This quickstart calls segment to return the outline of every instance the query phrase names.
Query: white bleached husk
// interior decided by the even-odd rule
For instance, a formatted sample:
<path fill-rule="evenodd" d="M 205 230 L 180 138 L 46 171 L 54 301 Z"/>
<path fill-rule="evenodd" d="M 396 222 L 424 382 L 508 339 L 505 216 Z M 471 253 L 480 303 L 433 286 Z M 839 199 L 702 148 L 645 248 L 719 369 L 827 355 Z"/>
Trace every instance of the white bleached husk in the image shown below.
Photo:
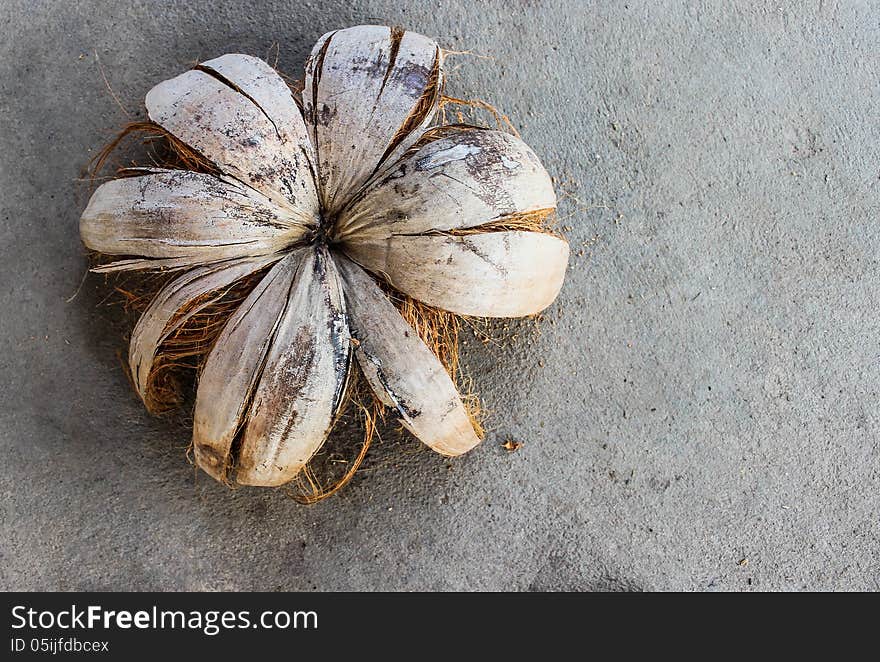
<path fill-rule="evenodd" d="M 352 203 L 339 220 L 336 236 L 343 241 L 351 235 L 359 240 L 388 238 L 393 235 L 414 235 L 440 231 L 459 230 L 487 224 L 512 214 L 556 208 L 556 197 L 550 179 L 534 152 L 517 137 L 499 131 L 461 128 L 446 133 L 444 137 L 423 145 L 390 168 L 358 199 Z"/>
<path fill-rule="evenodd" d="M 548 234 L 517 231 L 501 231 L 463 236 L 451 236 L 439 234 L 417 235 L 395 235 L 385 240 L 348 241 L 344 245 L 348 255 L 371 272 L 383 274 L 393 287 L 418 300 L 458 314 L 485 317 L 520 317 L 540 312 L 555 299 L 562 285 L 568 256 L 567 242 Z"/>
<path fill-rule="evenodd" d="M 260 193 L 236 181 L 199 173 L 176 170 L 167 170 L 111 181 L 101 186 L 92 197 L 81 218 L 80 230 L 83 241 L 90 249 L 109 255 L 136 255 L 144 257 L 178 259 L 183 266 L 194 266 L 229 258 L 273 254 L 302 239 L 307 230 Z"/>
<path fill-rule="evenodd" d="M 380 165 L 403 151 L 420 137 L 436 112 L 441 82 L 439 71 L 442 64 L 442 52 L 434 41 L 416 33 L 398 31 L 382 26 L 361 26 L 331 33 L 322 37 L 316 45 L 307 72 L 303 96 L 305 121 L 312 132 L 319 165 L 319 185 L 325 210 L 331 214 L 336 213 Z M 399 129 L 410 119 L 419 124 L 402 136 Z M 424 98 L 423 117 L 412 117 Z"/>
<path fill-rule="evenodd" d="M 549 306 L 560 291 L 569 257 L 565 240 L 543 232 L 506 228 L 505 221 L 534 213 L 542 217 L 556 208 L 552 182 L 535 154 L 517 136 L 467 126 L 429 132 L 441 99 L 444 51 L 429 37 L 382 26 L 360 26 L 328 33 L 318 41 L 307 64 L 301 112 L 287 84 L 268 64 L 249 55 L 226 54 L 156 86 L 146 96 L 149 118 L 210 164 L 210 173 L 145 167 L 98 187 L 83 214 L 80 235 L 88 248 L 115 258 L 102 271 L 177 270 L 143 314 L 131 337 L 130 367 L 138 393 L 147 401 L 164 343 L 246 278 L 259 279 L 220 330 L 199 374 L 192 443 L 197 464 L 215 479 L 231 484 L 275 486 L 289 482 L 308 464 L 331 430 L 355 362 L 379 400 L 396 411 L 402 423 L 431 449 L 454 457 L 480 443 L 453 378 L 384 293 L 381 282 L 421 302 L 456 314 L 495 317 L 531 315 Z"/>
<path fill-rule="evenodd" d="M 342 258 L 340 266 L 344 276 L 352 334 L 357 342 L 355 353 L 360 366 L 368 382 L 383 403 L 397 410 L 404 425 L 417 437 L 434 450 L 443 454 L 453 456 L 466 452 L 479 443 L 463 403 L 451 378 L 435 355 L 415 333 L 369 275 L 347 259 Z"/>

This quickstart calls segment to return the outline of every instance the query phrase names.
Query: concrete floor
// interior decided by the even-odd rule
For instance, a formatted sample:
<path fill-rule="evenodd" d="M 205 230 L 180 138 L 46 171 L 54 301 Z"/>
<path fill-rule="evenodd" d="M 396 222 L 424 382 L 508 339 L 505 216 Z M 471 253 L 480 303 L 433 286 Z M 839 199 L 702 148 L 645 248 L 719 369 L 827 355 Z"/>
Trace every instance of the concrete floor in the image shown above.
<path fill-rule="evenodd" d="M 471 1 L 159 2 L 70 3 L 0 0 L 0 267 L 3 286 L 0 295 L 0 451 L 0 589 L 583 590 L 601 589 L 774 590 L 880 589 L 880 437 L 878 433 L 880 237 L 880 96 L 876 93 L 880 32 L 876 9 L 856 2 L 651 2 Z M 367 470 L 335 498 L 304 508 L 277 491 L 227 490 L 194 472 L 185 460 L 186 416 L 160 420 L 145 413 L 118 365 L 125 342 L 103 278 L 82 276 L 87 264 L 76 230 L 89 187 L 78 179 L 89 157 L 126 118 L 103 81 L 98 59 L 120 104 L 137 117 L 149 86 L 186 69 L 191 62 L 231 51 L 275 56 L 281 69 L 297 76 L 314 40 L 326 30 L 366 22 L 399 24 L 436 37 L 447 47 L 491 56 L 454 58 L 451 92 L 484 97 L 509 114 L 567 194 L 560 210 L 574 252 L 568 281 L 538 335 L 526 324 L 513 345 L 470 343 L 466 363 L 494 416 L 484 446 L 451 464 L 409 439 L 382 443 Z M 500 447 L 509 438 L 525 444 L 512 454 Z"/>

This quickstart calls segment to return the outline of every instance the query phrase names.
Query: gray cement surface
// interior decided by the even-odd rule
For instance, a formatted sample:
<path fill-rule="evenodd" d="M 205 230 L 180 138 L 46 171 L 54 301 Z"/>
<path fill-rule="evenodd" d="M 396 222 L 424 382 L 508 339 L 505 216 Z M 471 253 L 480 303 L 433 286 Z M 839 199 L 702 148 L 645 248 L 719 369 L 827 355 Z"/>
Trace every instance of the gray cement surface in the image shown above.
<path fill-rule="evenodd" d="M 0 589 L 444 589 L 779 590 L 880 588 L 880 445 L 878 441 L 880 188 L 880 22 L 877 4 L 850 2 L 609 2 L 515 1 L 112 2 L 0 0 L 0 371 L 0 449 Z M 83 276 L 87 262 L 76 229 L 89 187 L 78 179 L 86 162 L 127 116 L 143 117 L 142 98 L 151 85 L 209 57 L 235 50 L 278 58 L 278 67 L 297 76 L 315 39 L 327 30 L 365 22 L 399 24 L 438 38 L 446 47 L 490 56 L 453 59 L 451 92 L 485 98 L 509 114 L 558 181 L 573 256 L 566 286 L 539 333 L 518 324 L 519 342 L 499 346 L 470 342 L 465 362 L 494 417 L 483 447 L 451 463 L 409 439 L 380 443 L 374 461 L 339 495 L 310 508 L 299 506 L 279 491 L 225 490 L 186 464 L 186 415 L 164 419 L 148 416 L 128 386 L 117 357 L 125 343 L 103 278 Z M 524 442 L 516 453 L 500 447 L 508 439 Z"/>

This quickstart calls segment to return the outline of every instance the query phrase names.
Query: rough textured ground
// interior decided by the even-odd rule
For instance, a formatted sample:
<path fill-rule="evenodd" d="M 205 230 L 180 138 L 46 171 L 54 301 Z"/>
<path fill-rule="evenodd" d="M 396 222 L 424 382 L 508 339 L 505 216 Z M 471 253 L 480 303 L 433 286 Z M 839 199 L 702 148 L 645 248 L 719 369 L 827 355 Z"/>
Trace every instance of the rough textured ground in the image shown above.
<path fill-rule="evenodd" d="M 0 587 L 7 589 L 622 589 L 775 590 L 880 588 L 880 451 L 877 402 L 880 173 L 880 106 L 876 79 L 880 38 L 876 9 L 853 2 L 629 2 L 304 2 L 70 3 L 0 0 L 0 311 L 0 451 Z M 494 415 L 484 446 L 452 464 L 410 442 L 382 444 L 370 468 L 337 497 L 305 509 L 277 491 L 225 490 L 192 470 L 185 460 L 186 427 L 145 414 L 118 365 L 124 341 L 102 279 L 90 275 L 72 303 L 86 266 L 76 227 L 89 190 L 78 178 L 90 155 L 125 118 L 102 78 L 98 57 L 119 103 L 135 115 L 149 86 L 201 60 L 231 50 L 278 57 L 279 67 L 297 75 L 314 40 L 326 30 L 364 22 L 397 23 L 439 38 L 446 47 L 492 56 L 454 58 L 453 93 L 479 94 L 509 113 L 559 182 L 573 255 L 568 282 L 538 335 L 518 324 L 506 331 L 521 336 L 514 346 L 470 344 L 466 362 Z M 513 454 L 500 448 L 507 438 L 525 443 Z"/>

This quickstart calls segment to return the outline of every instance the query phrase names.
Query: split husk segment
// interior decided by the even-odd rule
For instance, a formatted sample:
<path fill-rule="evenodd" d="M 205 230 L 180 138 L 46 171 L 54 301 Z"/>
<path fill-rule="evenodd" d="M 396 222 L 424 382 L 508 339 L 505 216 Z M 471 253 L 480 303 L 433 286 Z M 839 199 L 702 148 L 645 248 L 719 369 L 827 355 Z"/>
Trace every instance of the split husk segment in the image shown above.
<path fill-rule="evenodd" d="M 181 371 L 199 371 L 229 317 L 267 271 L 267 267 L 235 283 L 223 291 L 206 293 L 204 297 L 191 302 L 189 308 L 179 311 L 166 328 L 172 328 L 192 310 L 201 308 L 165 339 L 160 346 L 150 373 L 144 401 L 150 412 L 163 413 L 183 403 L 180 378 Z M 329 449 L 321 451 L 309 462 L 293 484 L 299 489 L 292 496 L 305 503 L 312 503 L 332 495 L 353 477 L 384 420 L 385 407 L 370 388 L 353 360 L 353 369 L 337 419 L 353 420 L 362 430 L 362 443 L 353 458 L 340 460 Z M 385 281 L 381 286 L 402 316 L 439 360 L 458 388 L 477 436 L 483 438 L 482 411 L 478 397 L 465 387 L 459 364 L 459 336 L 463 323 L 473 323 L 464 317 L 423 303 L 395 290 Z M 137 168 L 150 167 L 178 169 L 207 174 L 219 174 L 213 164 L 153 121 L 128 123 L 91 162 L 91 174 L 94 181 L 109 163 L 113 154 L 129 141 L 138 141 L 146 151 L 146 162 L 120 165 L 115 176 L 139 175 Z M 439 102 L 442 119 L 452 113 L 458 123 L 430 128 L 406 153 L 413 151 L 454 131 L 481 128 L 465 124 L 465 116 L 460 110 L 449 113 L 452 108 L 463 106 L 488 110 L 502 127 L 512 130 L 509 120 L 484 102 L 455 99 L 436 91 L 434 96 L 424 98 L 414 110 L 409 123 L 416 125 L 432 105 Z M 521 230 L 559 235 L 553 228 L 554 209 L 547 209 L 508 215 L 478 227 L 452 230 L 445 233 L 454 236 L 500 231 Z M 132 310 L 141 312 L 168 278 L 161 272 L 140 276 L 128 276 L 116 289 Z M 440 78 L 439 61 L 435 66 L 433 75 Z M 207 298 L 211 303 L 202 308 Z"/>

